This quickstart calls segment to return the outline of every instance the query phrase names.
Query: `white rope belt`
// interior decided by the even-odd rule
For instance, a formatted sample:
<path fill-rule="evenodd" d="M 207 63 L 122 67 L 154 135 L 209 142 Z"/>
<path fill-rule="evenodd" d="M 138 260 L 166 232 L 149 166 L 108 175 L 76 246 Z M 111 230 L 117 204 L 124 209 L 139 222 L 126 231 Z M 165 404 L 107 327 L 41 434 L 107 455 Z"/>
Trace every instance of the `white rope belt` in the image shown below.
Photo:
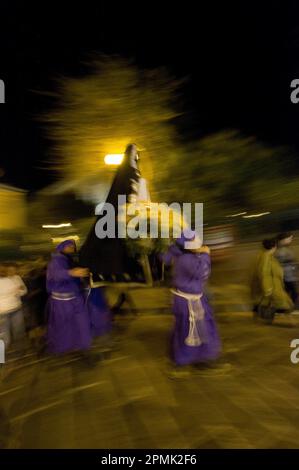
<path fill-rule="evenodd" d="M 198 346 L 206 342 L 205 334 L 204 317 L 205 313 L 204 309 L 202 305 L 201 298 L 203 294 L 192 294 L 180 291 L 181 290 L 170 290 L 173 294 L 183 298 L 188 301 L 189 321 L 189 331 L 188 335 L 185 340 L 185 344 L 189 346 Z"/>
<path fill-rule="evenodd" d="M 65 301 L 72 300 L 76 298 L 76 295 L 73 293 L 62 293 L 52 292 L 51 297 L 56 300 L 61 300 Z"/>

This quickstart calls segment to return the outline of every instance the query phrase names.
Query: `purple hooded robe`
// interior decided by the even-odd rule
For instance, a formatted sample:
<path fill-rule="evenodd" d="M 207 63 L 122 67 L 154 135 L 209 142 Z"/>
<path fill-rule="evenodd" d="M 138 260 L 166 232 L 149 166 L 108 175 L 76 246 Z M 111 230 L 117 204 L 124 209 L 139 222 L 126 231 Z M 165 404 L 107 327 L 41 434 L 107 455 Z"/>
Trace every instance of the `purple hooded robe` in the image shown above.
<path fill-rule="evenodd" d="M 173 311 L 175 319 L 175 324 L 172 336 L 172 358 L 177 365 L 184 365 L 201 362 L 205 362 L 216 359 L 219 356 L 221 348 L 220 340 L 212 312 L 212 310 L 204 293 L 204 286 L 211 272 L 210 255 L 205 253 L 199 254 L 184 249 L 184 242 L 192 240 L 190 236 L 186 237 L 182 234 L 181 238 L 176 241 L 162 257 L 165 264 L 173 266 Z"/>
<path fill-rule="evenodd" d="M 47 334 L 48 352 L 58 354 L 76 350 L 85 350 L 89 348 L 91 343 L 91 328 L 89 315 L 83 293 L 80 279 L 70 276 L 69 271 L 72 267 L 70 258 L 66 255 L 62 253 L 64 247 L 74 242 L 71 240 L 66 240 L 57 246 L 56 251 L 52 256 L 47 269 L 47 290 L 49 294 L 48 307 L 48 323 Z"/>

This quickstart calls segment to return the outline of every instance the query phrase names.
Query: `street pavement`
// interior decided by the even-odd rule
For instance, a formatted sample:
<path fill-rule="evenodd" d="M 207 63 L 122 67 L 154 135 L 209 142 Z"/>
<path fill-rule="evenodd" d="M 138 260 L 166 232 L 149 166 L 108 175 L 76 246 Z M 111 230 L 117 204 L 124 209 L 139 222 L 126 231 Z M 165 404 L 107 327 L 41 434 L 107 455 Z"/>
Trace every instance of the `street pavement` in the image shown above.
<path fill-rule="evenodd" d="M 173 379 L 168 359 L 169 339 L 173 321 L 170 308 L 170 297 L 167 289 L 140 289 L 133 294 L 138 315 L 126 314 L 116 317 L 112 338 L 106 344 L 102 341 L 95 342 L 92 351 L 92 364 L 75 353 L 58 358 L 38 355 L 29 349 L 21 355 L 10 353 L 7 362 L 1 370 L 0 393 L 0 448 L 241 448 L 295 448 L 299 446 L 299 366 L 290 362 L 290 341 L 299 336 L 299 318 L 279 316 L 271 326 L 253 322 L 251 313 L 246 309 L 247 289 L 227 278 L 222 288 L 212 283 L 209 291 L 223 343 L 222 361 L 231 365 L 227 371 L 215 369 L 205 374 L 193 371 L 185 377 Z M 107 345 L 113 344 L 111 351 Z"/>

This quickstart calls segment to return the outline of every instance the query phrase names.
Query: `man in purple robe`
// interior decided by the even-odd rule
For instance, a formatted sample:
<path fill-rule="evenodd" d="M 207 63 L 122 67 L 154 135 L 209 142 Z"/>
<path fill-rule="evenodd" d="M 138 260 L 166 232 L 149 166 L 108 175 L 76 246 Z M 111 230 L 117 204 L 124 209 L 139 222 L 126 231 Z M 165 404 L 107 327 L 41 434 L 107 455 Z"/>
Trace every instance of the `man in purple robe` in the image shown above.
<path fill-rule="evenodd" d="M 71 256 L 76 250 L 76 246 L 74 240 L 66 240 L 58 245 L 47 268 L 47 290 L 50 296 L 48 303 L 48 324 L 47 335 L 48 351 L 55 354 L 65 353 L 70 351 L 79 350 L 86 350 L 90 347 L 91 341 L 91 329 L 90 318 L 87 307 L 80 278 L 88 277 L 88 270 L 84 268 L 73 267 Z"/>
<path fill-rule="evenodd" d="M 208 247 L 203 246 L 197 250 L 185 249 L 185 242 L 194 240 L 196 235 L 194 231 L 188 230 L 169 248 L 168 252 L 161 256 L 166 265 L 173 265 L 173 311 L 175 318 L 175 324 L 172 339 L 172 357 L 176 365 L 180 366 L 206 362 L 217 359 L 221 350 L 221 345 L 215 322 L 213 317 L 212 310 L 204 293 L 204 286 L 211 272 L 211 265 L 209 251 Z"/>

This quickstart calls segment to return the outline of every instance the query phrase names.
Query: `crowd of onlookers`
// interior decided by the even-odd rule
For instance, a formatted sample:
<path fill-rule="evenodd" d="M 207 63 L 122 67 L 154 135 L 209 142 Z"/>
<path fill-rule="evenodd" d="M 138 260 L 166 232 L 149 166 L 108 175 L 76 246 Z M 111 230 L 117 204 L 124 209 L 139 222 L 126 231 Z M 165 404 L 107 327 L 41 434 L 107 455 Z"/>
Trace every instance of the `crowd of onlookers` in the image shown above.
<path fill-rule="evenodd" d="M 25 338 L 29 338 L 33 343 L 37 345 L 41 342 L 46 321 L 46 306 L 47 302 L 46 281 L 46 266 L 47 262 L 44 258 L 40 257 L 32 261 L 14 262 L 0 262 L 0 339 L 4 340 L 7 349 L 14 341 L 21 345 L 25 343 Z"/>
<path fill-rule="evenodd" d="M 251 293 L 254 313 L 271 323 L 274 319 L 275 313 L 285 313 L 298 314 L 298 264 L 293 250 L 291 246 L 293 239 L 293 235 L 287 232 L 279 234 L 277 237 L 263 240 L 262 244 L 262 248 L 256 260 L 251 283 Z"/>
<path fill-rule="evenodd" d="M 43 347 L 45 327 L 47 320 L 47 306 L 46 277 L 47 259 L 40 257 L 30 261 L 10 262 L 0 262 L 0 339 L 4 340 L 6 348 L 13 342 L 25 343 L 29 338 L 34 346 Z M 297 263 L 291 245 L 293 238 L 291 233 L 283 233 L 277 237 L 263 241 L 263 248 L 256 260 L 251 289 L 253 305 L 255 312 L 259 311 L 263 315 L 270 316 L 272 321 L 275 312 L 285 312 L 298 313 L 298 293 L 297 289 L 298 275 Z"/>

